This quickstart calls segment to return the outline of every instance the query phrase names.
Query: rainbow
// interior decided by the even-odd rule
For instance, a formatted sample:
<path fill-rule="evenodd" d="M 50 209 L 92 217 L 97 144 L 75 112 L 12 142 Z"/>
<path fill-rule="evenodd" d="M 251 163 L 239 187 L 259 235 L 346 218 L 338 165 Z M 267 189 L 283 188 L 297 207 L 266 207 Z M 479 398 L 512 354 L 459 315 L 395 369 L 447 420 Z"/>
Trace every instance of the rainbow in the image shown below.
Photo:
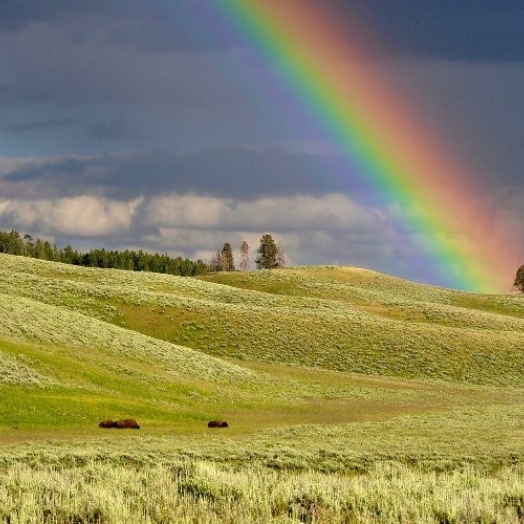
<path fill-rule="evenodd" d="M 316 120 L 328 139 L 332 141 L 356 163 L 360 173 L 397 213 L 405 228 L 414 232 L 417 249 L 428 259 L 432 280 L 454 288 L 488 293 L 509 291 L 515 271 L 524 260 L 524 253 L 516 252 L 509 225 L 501 220 L 496 209 L 490 208 L 489 198 L 483 197 L 457 159 L 451 158 L 427 125 L 422 125 L 413 116 L 413 110 L 406 105 L 387 81 L 372 74 L 363 49 L 369 42 L 353 27 L 352 31 L 357 37 L 348 39 L 348 28 L 341 25 L 329 3 L 303 0 L 222 0 L 218 5 L 212 2 L 232 31 L 275 68 L 282 89 L 291 93 Z"/>

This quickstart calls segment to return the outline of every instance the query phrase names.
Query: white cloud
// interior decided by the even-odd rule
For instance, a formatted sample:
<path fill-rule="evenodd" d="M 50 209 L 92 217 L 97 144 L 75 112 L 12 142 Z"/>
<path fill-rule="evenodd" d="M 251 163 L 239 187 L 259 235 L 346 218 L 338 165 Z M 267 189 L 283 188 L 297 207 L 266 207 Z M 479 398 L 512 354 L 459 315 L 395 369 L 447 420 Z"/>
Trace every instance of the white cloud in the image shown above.
<path fill-rule="evenodd" d="M 206 261 L 229 240 L 237 256 L 242 241 L 246 240 L 250 246 L 253 265 L 260 238 L 264 233 L 270 233 L 284 246 L 288 263 L 298 265 L 326 263 L 337 263 L 380 268 L 383 261 L 390 257 L 393 248 L 384 211 L 366 208 L 355 203 L 348 196 L 335 193 L 316 197 L 300 195 L 287 197 L 264 198 L 248 201 L 196 195 L 170 195 L 148 199 L 142 198 L 126 201 L 120 201 L 94 196 L 83 196 L 41 200 L 29 200 L 13 199 L 0 201 L 0 226 L 6 229 L 15 228 L 21 232 L 52 239 L 60 244 L 60 239 L 76 239 L 86 245 L 119 249 L 128 248 L 162 252 Z"/>
<path fill-rule="evenodd" d="M 378 210 L 366 208 L 352 201 L 348 196 L 336 193 L 319 196 L 296 195 L 287 197 L 266 197 L 248 201 L 191 195 L 171 195 L 151 199 L 144 210 L 144 221 L 149 225 L 160 227 L 174 227 L 236 229 L 276 229 L 284 231 L 294 229 L 326 229 L 330 230 L 345 229 L 356 231 L 372 231 L 381 226 L 383 220 Z"/>
<path fill-rule="evenodd" d="M 312 196 L 268 197 L 247 201 L 195 195 L 173 195 L 147 199 L 142 197 L 127 201 L 122 201 L 89 195 L 48 199 L 6 199 L 0 202 L 0 217 L 4 224 L 8 218 L 13 227 L 25 230 L 36 229 L 57 235 L 111 237 L 123 232 L 137 233 L 143 225 L 150 232 L 141 239 L 152 242 L 151 231 L 156 231 L 155 239 L 161 239 L 164 245 L 179 243 L 196 248 L 209 247 L 210 242 L 218 235 L 240 238 L 239 232 L 249 233 L 271 231 L 289 232 L 314 231 L 340 231 L 360 236 L 380 230 L 384 224 L 384 219 L 379 210 L 366 208 L 357 204 L 343 194 L 330 194 L 316 197 Z M 199 237 L 203 238 L 201 242 L 194 240 Z"/>
<path fill-rule="evenodd" d="M 247 241 L 251 249 L 252 268 L 261 236 L 268 232 L 284 246 L 289 265 L 338 264 L 364 267 L 402 276 L 412 275 L 406 268 L 417 267 L 420 274 L 424 275 L 425 263 L 417 246 L 425 242 L 442 243 L 445 239 L 439 237 L 437 232 L 430 237 L 415 227 L 398 229 L 399 222 L 413 224 L 420 210 L 414 208 L 403 212 L 397 208 L 369 208 L 356 203 L 346 195 L 333 193 L 320 196 L 265 197 L 250 201 L 206 196 L 173 194 L 150 198 L 143 197 L 124 201 L 90 195 L 49 199 L 0 199 L 0 229 L 16 228 L 22 235 L 26 233 L 53 241 L 60 246 L 71 243 L 80 250 L 98 247 L 113 249 L 140 249 L 207 261 L 227 241 L 231 242 L 237 264 L 240 260 L 239 249 L 243 240 Z M 515 242 L 520 241 L 524 232 L 520 215 L 524 194 L 509 193 L 497 195 L 497 201 L 507 200 L 499 223 L 484 224 L 484 232 L 490 227 L 492 242 L 502 242 L 508 236 L 499 230 L 503 224 L 511 224 L 515 234 Z M 472 240 L 452 237 L 450 241 L 465 243 Z"/>
<path fill-rule="evenodd" d="M 36 229 L 49 234 L 85 237 L 94 236 L 106 236 L 120 232 L 129 230 L 139 201 L 122 202 L 89 196 L 74 197 L 51 200 L 13 200 L 0 202 L 0 218 L 10 217 L 12 227 L 26 231 Z"/>
<path fill-rule="evenodd" d="M 157 229 L 157 235 L 147 238 L 150 243 L 169 251 L 176 247 L 192 252 L 194 257 L 206 260 L 227 241 L 231 242 L 234 251 L 238 251 L 242 241 L 246 240 L 250 244 L 253 262 L 261 235 L 270 233 L 283 244 L 289 264 L 301 265 L 323 263 L 353 264 L 368 267 L 380 267 L 381 262 L 392 255 L 397 238 L 390 232 L 385 210 L 362 207 L 345 195 L 334 193 L 316 197 L 301 195 L 286 197 L 262 198 L 251 201 L 224 199 L 194 195 L 185 196 L 176 194 L 152 199 L 143 206 L 143 222 L 149 226 Z"/>

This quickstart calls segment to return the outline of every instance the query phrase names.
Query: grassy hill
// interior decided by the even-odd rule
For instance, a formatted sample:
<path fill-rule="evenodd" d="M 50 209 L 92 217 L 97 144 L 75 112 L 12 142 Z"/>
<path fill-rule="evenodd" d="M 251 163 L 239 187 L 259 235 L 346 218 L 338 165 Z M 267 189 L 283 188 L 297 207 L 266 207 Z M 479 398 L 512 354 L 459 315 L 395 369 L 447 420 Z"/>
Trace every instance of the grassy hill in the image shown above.
<path fill-rule="evenodd" d="M 0 254 L 0 482 L 0 522 L 123 522 L 169 522 L 174 514 L 180 521 L 307 522 L 517 522 L 524 511 L 520 490 L 524 486 L 524 298 L 514 295 L 480 295 L 416 284 L 363 269 L 327 266 L 227 274 L 221 273 L 195 278 L 83 268 Z M 137 417 L 141 431 L 100 430 L 100 419 Z M 207 420 L 224 417 L 231 424 L 227 430 L 208 430 Z M 394 489 L 396 498 L 384 495 Z"/>
<path fill-rule="evenodd" d="M 157 358 L 163 352 L 167 360 L 184 353 L 184 359 L 194 358 L 189 368 L 205 375 L 210 362 L 224 370 L 211 373 L 235 376 L 239 370 L 228 372 L 223 361 L 205 360 L 204 355 L 240 360 L 295 365 L 366 374 L 424 379 L 437 379 L 470 383 L 520 386 L 524 368 L 524 299 L 514 295 L 477 295 L 416 284 L 361 269 L 334 267 L 297 268 L 275 271 L 209 275 L 198 280 L 154 274 L 90 269 L 3 256 L 0 268 L 0 292 L 12 298 L 0 306 L 9 317 L 0 332 L 7 336 L 68 345 L 111 346 L 113 353 L 135 346 L 123 340 L 134 336 L 139 347 L 154 343 Z M 154 339 L 137 338 L 136 332 Z M 173 344 L 181 347 L 169 351 Z M 30 324 L 36 328 L 27 333 Z M 101 340 L 92 340 L 96 333 Z M 58 329 L 71 324 L 69 329 Z"/>
<path fill-rule="evenodd" d="M 310 422 L 340 423 L 357 420 L 381 420 L 393 414 L 421 412 L 422 406 L 453 407 L 454 388 L 464 385 L 521 387 L 524 374 L 524 300 L 517 295 L 485 296 L 420 285 L 359 268 L 318 267 L 226 274 L 213 274 L 197 279 L 154 274 L 84 268 L 1 254 L 0 263 L 0 385 L 1 428 L 7 436 L 11 428 L 48 431 L 84 428 L 89 433 L 99 419 L 132 416 L 146 421 L 149 429 L 161 433 L 168 427 L 190 432 L 202 427 L 208 418 L 237 416 L 236 429 L 248 431 L 255 423 L 264 426 Z M 416 387 L 398 379 L 416 379 Z"/>

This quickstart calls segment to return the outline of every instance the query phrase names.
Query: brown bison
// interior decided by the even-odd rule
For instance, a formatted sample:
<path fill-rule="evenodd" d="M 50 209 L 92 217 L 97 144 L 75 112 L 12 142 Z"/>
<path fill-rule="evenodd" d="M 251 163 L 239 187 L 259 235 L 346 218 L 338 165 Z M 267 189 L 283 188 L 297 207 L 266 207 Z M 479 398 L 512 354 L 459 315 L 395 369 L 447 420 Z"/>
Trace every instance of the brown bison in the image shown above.
<path fill-rule="evenodd" d="M 228 423 L 225 421 L 215 420 L 211 420 L 213 421 L 208 422 L 208 428 L 226 428 L 228 427 Z"/>
<path fill-rule="evenodd" d="M 119 429 L 140 429 L 140 427 L 135 419 L 124 419 L 123 420 L 119 420 L 115 422 L 115 427 Z"/>
<path fill-rule="evenodd" d="M 124 419 L 116 421 L 110 420 L 105 420 L 100 422 L 99 425 L 100 428 L 112 428 L 125 429 L 129 428 L 134 429 L 141 429 L 136 420 L 132 419 Z"/>
<path fill-rule="evenodd" d="M 99 423 L 99 428 L 111 428 L 116 427 L 116 422 L 112 420 L 104 420 Z"/>

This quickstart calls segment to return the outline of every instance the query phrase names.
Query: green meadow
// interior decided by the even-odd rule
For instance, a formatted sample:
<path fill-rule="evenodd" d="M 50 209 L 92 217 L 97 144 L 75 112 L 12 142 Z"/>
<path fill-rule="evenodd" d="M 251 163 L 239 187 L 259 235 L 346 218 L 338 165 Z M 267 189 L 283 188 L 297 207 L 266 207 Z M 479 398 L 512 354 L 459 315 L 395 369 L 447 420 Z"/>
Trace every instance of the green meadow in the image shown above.
<path fill-rule="evenodd" d="M 291 268 L 268 271 L 215 273 L 193 278 L 80 267 L 0 254 L 0 523 L 293 523 L 524 523 L 524 297 L 517 295 L 481 295 L 422 285 L 362 269 L 334 266 Z M 99 429 L 101 419 L 136 418 L 141 430 Z M 228 429 L 207 429 L 208 420 L 228 420 Z"/>

